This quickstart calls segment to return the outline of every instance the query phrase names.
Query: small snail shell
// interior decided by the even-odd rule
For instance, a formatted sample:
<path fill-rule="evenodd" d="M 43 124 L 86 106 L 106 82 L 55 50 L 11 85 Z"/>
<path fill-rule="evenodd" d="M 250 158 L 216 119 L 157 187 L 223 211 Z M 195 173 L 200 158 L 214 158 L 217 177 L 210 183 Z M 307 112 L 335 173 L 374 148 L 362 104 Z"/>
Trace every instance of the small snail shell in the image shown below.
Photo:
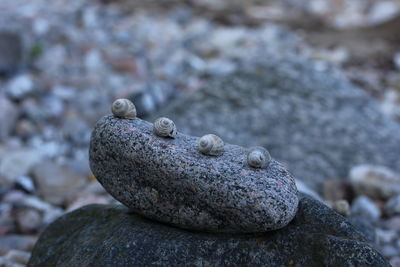
<path fill-rule="evenodd" d="M 251 148 L 248 154 L 247 160 L 249 165 L 252 167 L 257 168 L 263 168 L 268 166 L 271 160 L 271 157 L 269 153 L 265 148 L 261 147 L 255 147 Z"/>
<path fill-rule="evenodd" d="M 114 101 L 112 105 L 112 112 L 114 116 L 121 118 L 129 119 L 133 119 L 136 118 L 137 112 L 136 114 L 136 109 L 134 105 L 130 100 L 126 99 L 118 99 Z"/>
<path fill-rule="evenodd" d="M 219 137 L 213 134 L 208 134 L 203 136 L 199 139 L 198 146 L 198 150 L 202 153 L 206 155 L 216 156 L 221 155 L 224 151 L 224 144 L 223 140 Z"/>
<path fill-rule="evenodd" d="M 154 122 L 154 133 L 159 136 L 164 137 L 169 137 L 174 138 L 177 133 L 177 130 L 174 122 L 171 120 L 167 118 L 163 117 L 159 118 Z"/>

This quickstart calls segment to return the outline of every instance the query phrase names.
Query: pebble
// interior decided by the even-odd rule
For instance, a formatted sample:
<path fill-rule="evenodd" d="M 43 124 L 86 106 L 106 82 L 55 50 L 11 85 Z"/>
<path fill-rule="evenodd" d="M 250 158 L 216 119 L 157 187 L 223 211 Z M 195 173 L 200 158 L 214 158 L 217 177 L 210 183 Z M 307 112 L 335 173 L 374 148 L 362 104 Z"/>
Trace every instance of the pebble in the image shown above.
<path fill-rule="evenodd" d="M 394 256 L 396 257 L 392 257 L 389 261 L 389 263 L 390 263 L 392 267 L 400 267 L 400 256 Z"/>
<path fill-rule="evenodd" d="M 21 208 L 23 209 L 18 209 L 16 215 L 16 220 L 20 233 L 29 233 L 36 232 L 41 227 L 42 223 L 42 216 L 37 210 L 33 209 L 25 208 Z"/>
<path fill-rule="evenodd" d="M 18 108 L 10 101 L 5 97 L 0 96 L 0 141 L 1 141 L 7 138 L 11 133 L 17 121 L 18 115 Z"/>
<path fill-rule="evenodd" d="M 1 184 L 5 185 L 14 183 L 18 178 L 22 176 L 27 175 L 33 166 L 41 161 L 43 157 L 42 152 L 36 149 L 25 148 L 19 149 L 15 149 L 9 148 L 9 152 L 5 155 L 2 155 L 0 159 L 0 177 L 3 177 L 4 179 L 0 181 L 0 185 Z"/>
<path fill-rule="evenodd" d="M 375 221 L 379 219 L 381 215 L 381 212 L 379 208 L 371 199 L 366 196 L 360 196 L 353 200 L 353 202 L 351 208 L 351 213 L 358 216 L 363 217 L 372 221 Z"/>
<path fill-rule="evenodd" d="M 64 167 L 57 164 L 51 161 L 44 161 L 34 167 L 32 171 L 32 175 L 36 182 L 39 195 L 46 201 L 52 204 L 57 205 L 62 205 L 67 197 L 75 193 L 78 189 L 82 188 L 85 183 L 85 179 L 82 177 L 77 175 Z"/>
<path fill-rule="evenodd" d="M 400 194 L 396 196 L 394 196 L 387 201 L 384 207 L 385 214 L 386 214 L 389 216 L 400 215 Z"/>
<path fill-rule="evenodd" d="M 376 229 L 376 233 L 377 237 L 379 243 L 383 245 L 386 244 L 392 243 L 398 237 L 397 232 L 398 231 L 392 230 L 387 230 L 379 229 L 380 228 Z"/>
<path fill-rule="evenodd" d="M 9 233 L 15 232 L 16 229 L 15 224 L 14 217 L 12 211 L 12 206 L 8 203 L 0 203 L 0 236 L 2 236 Z"/>
<path fill-rule="evenodd" d="M 18 33 L 10 31 L 0 31 L 0 76 L 7 76 L 9 77 L 14 74 L 18 72 L 22 67 L 24 59 L 24 52 L 23 41 L 21 37 Z"/>
<path fill-rule="evenodd" d="M 386 245 L 381 248 L 381 250 L 382 254 L 387 257 L 391 257 L 396 256 L 398 255 L 398 251 L 394 246 L 390 245 Z"/>
<path fill-rule="evenodd" d="M 351 212 L 350 211 L 350 206 L 347 200 L 338 200 L 333 202 L 332 207 L 335 211 L 344 216 L 349 216 Z"/>
<path fill-rule="evenodd" d="M 400 231 L 400 216 L 394 216 L 384 221 L 383 225 L 388 228 L 391 229 L 395 230 Z"/>
<path fill-rule="evenodd" d="M 6 92 L 9 97 L 14 100 L 18 100 L 18 101 L 22 100 L 34 92 L 35 86 L 33 80 L 31 76 L 27 74 L 22 74 L 10 80 L 6 86 Z"/>
<path fill-rule="evenodd" d="M 24 176 L 22 176 L 18 177 L 16 181 L 17 186 L 23 190 L 28 193 L 33 193 L 35 190 L 35 186 L 33 182 L 31 177 L 22 175 Z"/>
<path fill-rule="evenodd" d="M 1 236 L 0 239 L 0 254 L 3 254 L 8 251 L 15 249 L 15 250 L 30 251 L 33 247 L 36 241 L 37 241 L 37 236 L 25 235 L 9 234 L 11 235 Z"/>
<path fill-rule="evenodd" d="M 323 191 L 324 199 L 330 201 L 335 201 L 345 199 L 350 199 L 350 195 L 351 188 L 348 182 L 347 181 L 339 180 L 329 179 L 324 182 L 323 187 Z"/>
<path fill-rule="evenodd" d="M 351 168 L 349 176 L 351 184 L 353 188 L 357 195 L 366 195 L 374 199 L 387 199 L 395 195 L 400 194 L 400 174 L 396 173 L 389 169 L 382 166 L 362 165 Z"/>
<path fill-rule="evenodd" d="M 14 263 L 20 264 L 24 266 L 28 263 L 30 257 L 30 253 L 24 251 L 18 250 L 14 250 L 14 249 L 9 251 L 3 256 L 6 260 L 7 259 Z"/>

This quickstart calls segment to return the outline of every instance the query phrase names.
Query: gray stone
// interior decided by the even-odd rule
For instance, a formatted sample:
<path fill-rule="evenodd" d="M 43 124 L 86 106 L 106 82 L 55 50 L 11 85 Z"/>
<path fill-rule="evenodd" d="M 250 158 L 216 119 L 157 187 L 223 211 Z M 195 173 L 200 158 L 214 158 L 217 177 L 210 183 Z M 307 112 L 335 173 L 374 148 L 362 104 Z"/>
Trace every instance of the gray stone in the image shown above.
<path fill-rule="evenodd" d="M 36 231 L 41 227 L 42 223 L 42 216 L 37 210 L 33 209 L 21 208 L 16 211 L 16 221 L 20 232 L 23 233 L 32 233 Z"/>
<path fill-rule="evenodd" d="M 4 179 L 0 180 L 0 184 L 5 185 L 13 183 L 20 177 L 27 174 L 35 164 L 39 163 L 43 159 L 43 155 L 40 150 L 27 148 L 15 149 L 9 148 L 9 152 L 5 154 L 0 155 L 0 176 L 4 177 Z"/>
<path fill-rule="evenodd" d="M 400 194 L 398 195 L 393 197 L 388 200 L 385 205 L 384 208 L 385 213 L 389 216 L 400 215 Z"/>
<path fill-rule="evenodd" d="M 33 167 L 32 174 L 36 182 L 39 194 L 43 199 L 52 204 L 59 205 L 63 204 L 67 198 L 85 185 L 85 181 L 84 177 L 79 176 L 62 166 L 55 163 L 51 161 L 45 161 Z"/>
<path fill-rule="evenodd" d="M 381 212 L 378 206 L 369 198 L 365 196 L 358 196 L 353 202 L 351 208 L 351 213 L 354 215 L 358 216 L 363 217 L 372 221 L 375 221 L 379 219 L 381 215 Z"/>
<path fill-rule="evenodd" d="M 89 157 L 92 172 L 109 193 L 124 204 L 146 217 L 185 228 L 221 232 L 261 232 L 280 228 L 289 223 L 296 213 L 298 203 L 297 190 L 293 176 L 279 163 L 272 160 L 268 167 L 257 169 L 249 167 L 247 163 L 247 150 L 239 146 L 226 144 L 224 154 L 216 157 L 203 155 L 197 149 L 198 138 L 178 133 L 174 139 L 159 137 L 154 134 L 152 124 L 139 119 L 129 120 L 116 118 L 110 115 L 102 118 L 96 125 L 92 134 Z"/>
<path fill-rule="evenodd" d="M 24 251 L 16 250 L 10 250 L 2 257 L 5 259 L 6 259 L 15 264 L 21 264 L 21 266 L 26 266 L 26 265 L 28 262 L 30 257 L 30 253 Z M 15 266 L 14 264 L 13 267 Z"/>
<path fill-rule="evenodd" d="M 0 76 L 9 76 L 14 74 L 22 67 L 24 59 L 24 45 L 21 36 L 14 32 L 2 31 L 0 34 Z"/>
<path fill-rule="evenodd" d="M 400 193 L 400 174 L 395 172 L 388 168 L 383 166 L 360 165 L 352 168 L 349 175 L 351 185 L 357 195 L 366 195 L 374 199 L 387 199 Z"/>
<path fill-rule="evenodd" d="M 33 251 L 28 266 L 141 266 L 311 266 L 389 266 L 385 259 L 363 239 L 361 235 L 345 219 L 321 203 L 308 197 L 302 197 L 297 215 L 289 225 L 276 231 L 256 234 L 236 234 L 196 232 L 181 229 L 148 220 L 133 213 L 123 206 L 90 205 L 65 215 L 49 226 L 40 238 Z"/>
<path fill-rule="evenodd" d="M 12 103 L 6 97 L 0 96 L 0 141 L 1 141 L 8 137 L 11 133 L 16 123 L 19 113 L 17 107 Z"/>
<path fill-rule="evenodd" d="M 349 170 L 354 165 L 366 163 L 384 165 L 399 171 L 400 167 L 400 125 L 388 116 L 381 113 L 379 106 L 363 91 L 349 83 L 345 78 L 330 69 L 323 71 L 315 70 L 314 63 L 294 58 L 278 58 L 267 54 L 268 58 L 261 63 L 255 63 L 228 76 L 212 79 L 205 88 L 179 100 L 159 112 L 155 117 L 164 116 L 171 118 L 182 133 L 200 136 L 211 132 L 218 135 L 228 142 L 244 146 L 253 146 L 260 145 L 266 147 L 277 160 L 287 164 L 290 171 L 312 188 L 321 192 L 323 179 L 332 178 L 346 178 Z"/>
<path fill-rule="evenodd" d="M 0 237 L 0 254 L 4 254 L 4 252 L 9 251 L 14 249 L 19 250 L 28 251 L 32 250 L 33 247 L 37 240 L 37 237 L 33 236 L 23 235 L 19 235 L 11 234 L 13 235 L 8 235 Z"/>
<path fill-rule="evenodd" d="M 6 92 L 11 99 L 18 100 L 22 100 L 33 92 L 35 88 L 34 82 L 31 76 L 27 74 L 22 74 L 17 76 L 10 80 L 6 86 Z"/>

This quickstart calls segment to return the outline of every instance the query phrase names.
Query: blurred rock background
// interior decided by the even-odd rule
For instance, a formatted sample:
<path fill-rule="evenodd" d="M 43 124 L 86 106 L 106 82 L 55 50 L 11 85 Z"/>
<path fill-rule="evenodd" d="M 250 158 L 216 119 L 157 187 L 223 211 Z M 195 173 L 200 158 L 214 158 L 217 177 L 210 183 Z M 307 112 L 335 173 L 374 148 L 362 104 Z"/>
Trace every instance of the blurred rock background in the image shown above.
<path fill-rule="evenodd" d="M 33 244 L 44 227 L 64 213 L 90 203 L 106 203 L 115 202 L 96 181 L 88 166 L 88 144 L 92 127 L 99 118 L 108 113 L 113 99 L 123 97 L 133 100 L 141 118 L 148 118 L 162 107 L 182 96 L 201 89 L 211 79 L 231 75 L 242 66 L 250 64 L 265 54 L 272 54 L 313 60 L 317 69 L 342 69 L 344 75 L 378 101 L 383 112 L 400 121 L 400 1 L 354 0 L 283 0 L 279 1 L 243 0 L 194 0 L 176 1 L 100 0 L 96 1 L 82 0 L 71 1 L 63 0 L 1 0 L 0 5 L 0 265 L 20 266 L 25 264 Z M 376 247 L 396 266 L 400 266 L 400 174 L 381 166 L 355 166 L 341 182 L 327 179 L 321 197 L 339 212 L 345 215 L 354 214 L 376 230 Z"/>

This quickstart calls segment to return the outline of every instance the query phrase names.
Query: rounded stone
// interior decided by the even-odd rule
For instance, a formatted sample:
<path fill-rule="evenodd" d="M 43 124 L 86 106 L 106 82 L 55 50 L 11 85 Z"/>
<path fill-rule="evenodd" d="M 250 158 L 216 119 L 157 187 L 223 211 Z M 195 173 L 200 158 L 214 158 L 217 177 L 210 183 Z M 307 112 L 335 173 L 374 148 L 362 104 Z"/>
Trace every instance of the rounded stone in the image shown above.
<path fill-rule="evenodd" d="M 282 228 L 289 223 L 296 214 L 298 203 L 297 190 L 293 176 L 279 163 L 273 160 L 267 169 L 255 169 L 248 166 L 246 149 L 239 146 L 226 144 L 224 154 L 218 157 L 209 157 L 198 152 L 196 147 L 199 138 L 178 133 L 174 139 L 159 138 L 153 134 L 152 124 L 142 120 L 121 120 L 111 116 L 105 116 L 97 124 L 92 134 L 90 146 L 90 165 L 93 173 L 106 190 L 119 201 L 136 212 L 146 217 L 187 229 L 220 232 L 242 233 L 261 232 Z"/>

